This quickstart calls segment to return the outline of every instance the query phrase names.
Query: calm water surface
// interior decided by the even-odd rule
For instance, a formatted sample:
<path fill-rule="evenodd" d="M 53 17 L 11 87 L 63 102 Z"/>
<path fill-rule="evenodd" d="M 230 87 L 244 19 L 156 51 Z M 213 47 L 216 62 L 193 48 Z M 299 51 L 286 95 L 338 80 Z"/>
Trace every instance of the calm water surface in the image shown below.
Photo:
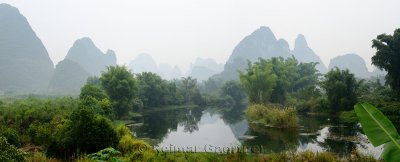
<path fill-rule="evenodd" d="M 137 137 L 151 140 L 155 148 L 167 151 L 175 151 L 218 152 L 224 152 L 229 148 L 243 148 L 260 150 L 266 153 L 271 152 L 294 151 L 303 151 L 307 150 L 316 151 L 328 151 L 342 155 L 349 154 L 354 148 L 363 153 L 367 153 L 379 157 L 382 151 L 382 147 L 374 148 L 368 141 L 366 137 L 361 131 L 360 125 L 342 123 L 338 119 L 325 117 L 306 115 L 299 115 L 300 123 L 300 127 L 296 129 L 263 128 L 256 132 L 251 129 L 243 114 L 243 110 L 245 106 L 237 106 L 229 109 L 203 108 L 166 110 L 162 111 L 153 111 L 145 113 L 142 117 L 135 119 L 135 122 L 144 124 L 135 124 L 130 127 Z"/>

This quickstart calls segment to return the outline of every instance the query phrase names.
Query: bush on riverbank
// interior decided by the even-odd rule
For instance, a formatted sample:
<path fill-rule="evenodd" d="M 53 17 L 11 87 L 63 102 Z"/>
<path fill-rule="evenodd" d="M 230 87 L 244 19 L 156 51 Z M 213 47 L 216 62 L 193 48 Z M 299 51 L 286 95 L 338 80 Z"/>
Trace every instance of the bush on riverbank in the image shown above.
<path fill-rule="evenodd" d="M 249 106 L 246 112 L 247 119 L 252 123 L 258 124 L 262 124 L 269 127 L 284 128 L 289 128 L 298 127 L 298 122 L 297 113 L 295 109 L 291 107 L 284 107 L 269 105 L 258 104 L 254 104 Z"/>
<path fill-rule="evenodd" d="M 190 161 L 205 162 L 209 161 L 222 162 L 235 162 L 258 161 L 270 162 L 291 161 L 295 162 L 306 161 L 331 162 L 343 162 L 347 161 L 354 162 L 379 162 L 383 160 L 376 160 L 371 156 L 359 154 L 358 152 L 354 152 L 350 155 L 342 157 L 329 152 L 314 152 L 310 151 L 298 152 L 288 152 L 265 154 L 248 154 L 241 152 L 235 152 L 220 154 L 221 153 L 205 152 L 159 152 L 150 150 L 142 152 L 136 151 L 129 154 L 120 154 L 119 151 L 112 148 L 108 148 L 90 155 L 81 155 L 76 160 L 77 162 L 106 161 L 126 161 L 161 162 L 183 162 Z M 30 161 L 47 161 L 58 162 L 59 160 L 41 155 L 42 156 L 31 157 L 26 160 Z"/>

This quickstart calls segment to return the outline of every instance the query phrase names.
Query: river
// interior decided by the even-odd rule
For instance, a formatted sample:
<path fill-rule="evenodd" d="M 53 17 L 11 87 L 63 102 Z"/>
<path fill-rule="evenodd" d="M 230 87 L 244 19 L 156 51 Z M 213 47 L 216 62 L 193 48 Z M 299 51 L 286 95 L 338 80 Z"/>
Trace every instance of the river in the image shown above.
<path fill-rule="evenodd" d="M 143 124 L 134 124 L 131 128 L 137 138 L 149 139 L 156 149 L 166 151 L 216 152 L 223 153 L 229 150 L 238 149 L 254 152 L 261 152 L 266 153 L 275 152 L 292 151 L 292 152 L 309 150 L 317 152 L 322 151 L 328 151 L 340 155 L 348 155 L 353 149 L 357 149 L 360 153 L 370 154 L 377 158 L 382 152 L 382 147 L 375 148 L 370 144 L 360 128 L 359 124 L 350 124 L 341 122 L 336 118 L 311 115 L 298 115 L 300 127 L 295 129 L 260 128 L 255 131 L 250 128 L 243 112 L 244 106 L 237 106 L 229 109 L 215 108 L 197 108 L 187 109 L 183 108 L 175 109 L 169 109 L 158 111 L 148 111 L 142 116 L 135 119 L 135 122 Z"/>

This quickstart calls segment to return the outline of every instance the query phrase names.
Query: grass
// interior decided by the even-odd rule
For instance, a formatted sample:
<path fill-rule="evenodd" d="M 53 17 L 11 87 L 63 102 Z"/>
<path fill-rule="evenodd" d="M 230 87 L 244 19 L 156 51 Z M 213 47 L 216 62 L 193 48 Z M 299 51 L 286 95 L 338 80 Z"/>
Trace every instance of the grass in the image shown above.
<path fill-rule="evenodd" d="M 217 162 L 284 162 L 288 161 L 293 162 L 301 162 L 305 161 L 312 162 L 379 162 L 383 160 L 376 160 L 371 156 L 361 155 L 357 153 L 344 157 L 340 157 L 332 153 L 326 152 L 313 152 L 309 151 L 299 152 L 285 152 L 281 153 L 261 154 L 247 154 L 240 152 L 229 153 L 223 154 L 213 153 L 199 152 L 195 153 L 183 152 L 166 152 L 147 151 L 143 152 L 134 152 L 115 157 L 107 158 L 108 159 L 103 161 L 141 162 L 210 162 L 208 161 Z M 54 159 L 46 157 L 47 156 L 40 155 L 40 157 L 32 158 L 28 159 L 28 161 L 34 162 L 38 161 L 43 162 L 58 162 L 59 160 Z M 102 160 L 95 159 L 89 155 L 80 155 L 75 161 L 79 162 L 83 162 L 102 161 Z"/>
<path fill-rule="evenodd" d="M 290 107 L 282 107 L 270 105 L 255 104 L 251 104 L 246 111 L 246 115 L 248 120 L 252 123 L 258 124 L 262 124 L 268 127 L 285 128 L 293 128 L 298 127 L 298 120 L 297 113 L 295 109 Z"/>

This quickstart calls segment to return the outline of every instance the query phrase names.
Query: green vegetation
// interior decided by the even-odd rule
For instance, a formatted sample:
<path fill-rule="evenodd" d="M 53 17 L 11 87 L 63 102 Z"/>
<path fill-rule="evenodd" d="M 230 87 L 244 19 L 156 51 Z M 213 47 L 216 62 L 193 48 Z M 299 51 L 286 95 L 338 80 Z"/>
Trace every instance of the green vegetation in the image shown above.
<path fill-rule="evenodd" d="M 246 111 L 246 115 L 248 120 L 253 124 L 262 124 L 268 127 L 285 128 L 289 128 L 298 127 L 298 119 L 296 114 L 296 110 L 293 108 L 286 108 L 278 107 L 271 105 L 253 104 L 248 107 Z"/>
<path fill-rule="evenodd" d="M 246 94 L 244 93 L 243 89 L 240 84 L 239 82 L 233 81 L 228 81 L 222 86 L 221 90 L 221 94 L 224 96 L 230 97 L 235 103 L 235 104 L 239 104 L 241 102 L 246 98 Z"/>
<path fill-rule="evenodd" d="M 250 103 L 264 103 L 262 104 L 274 103 L 286 105 L 293 105 L 302 100 L 308 100 L 314 97 L 312 92 L 315 91 L 316 84 L 318 80 L 319 75 L 315 69 L 316 63 L 299 63 L 294 57 L 286 59 L 273 57 L 267 60 L 260 58 L 258 62 L 252 63 L 248 62 L 248 67 L 245 73 L 240 71 L 240 82 L 244 89 L 248 97 Z"/>
<path fill-rule="evenodd" d="M 9 162 L 15 162 L 24 161 L 25 159 L 25 153 L 22 151 L 18 149 L 13 145 L 9 143 L 8 142 L 6 138 L 0 136 L 0 161 Z"/>
<path fill-rule="evenodd" d="M 347 111 L 352 109 L 352 108 L 357 102 L 357 94 L 358 88 L 360 84 L 356 79 L 353 74 L 348 71 L 350 70 L 341 70 L 337 68 L 334 68 L 325 75 L 325 80 L 321 82 L 322 88 L 326 91 L 329 107 L 333 112 Z"/>
<path fill-rule="evenodd" d="M 138 85 L 137 80 L 131 72 L 127 70 L 127 68 L 123 66 L 111 66 L 107 67 L 107 71 L 102 73 L 100 78 L 101 84 L 104 89 L 107 93 L 111 100 L 114 110 L 116 113 L 117 117 L 122 117 L 128 113 L 133 107 L 133 98 L 137 95 L 138 91 Z"/>
<path fill-rule="evenodd" d="M 372 47 L 376 49 L 377 50 L 376 54 L 372 57 L 372 64 L 376 65 L 378 67 L 387 71 L 386 80 L 387 82 L 391 87 L 397 94 L 398 95 L 400 95 L 400 63 L 399 65 L 400 59 L 400 29 L 396 29 L 393 34 L 393 35 L 382 34 L 377 36 L 377 38 L 372 41 L 373 43 Z"/>
<path fill-rule="evenodd" d="M 285 59 L 281 58 L 260 59 L 253 63 L 249 62 L 246 71 L 239 72 L 239 81 L 223 81 L 211 78 L 201 83 L 190 76 L 170 81 L 165 80 L 156 74 L 148 72 L 134 74 L 123 66 L 111 66 L 98 77 L 90 77 L 81 89 L 79 97 L 27 96 L 4 98 L 0 103 L 0 161 L 376 161 L 373 157 L 360 155 L 355 151 L 350 155 L 340 156 L 327 152 L 290 152 L 296 148 L 299 140 L 311 140 L 307 137 L 302 137 L 298 134 L 299 120 L 297 114 L 302 113 L 312 113 L 338 117 L 352 128 L 356 128 L 356 123 L 360 122 L 365 133 L 374 146 L 385 145 L 382 157 L 387 161 L 400 161 L 400 137 L 396 129 L 400 128 L 399 73 L 399 41 L 400 31 L 398 28 L 393 35 L 379 35 L 373 42 L 373 48 L 377 49 L 376 55 L 372 58 L 373 64 L 387 71 L 387 85 L 383 85 L 378 78 L 363 80 L 357 79 L 349 70 L 334 68 L 325 75 L 320 75 L 315 67 L 317 63 L 300 63 L 293 57 Z M 203 111 L 200 107 L 223 107 L 223 120 L 233 125 L 237 124 L 233 118 L 243 119 L 243 116 L 228 117 L 230 113 L 242 112 L 248 103 L 245 113 L 252 131 L 273 140 L 274 145 L 283 143 L 282 149 L 289 150 L 289 152 L 273 153 L 236 152 L 232 150 L 223 153 L 165 152 L 154 150 L 148 142 L 137 138 L 133 134 L 121 121 L 132 121 L 139 116 L 153 114 L 149 117 L 140 119 L 143 123 L 129 123 L 144 125 L 145 121 L 154 121 L 169 127 L 155 126 L 145 126 L 141 128 L 150 130 L 149 138 L 160 139 L 168 132 L 182 125 L 184 132 L 193 132 L 199 129 L 198 123 Z M 352 108 L 356 102 L 370 102 L 379 108 L 366 104 L 357 104 L 354 112 Z M 190 113 L 177 113 L 182 110 L 188 110 Z M 303 136 L 315 136 L 312 132 Z M 279 136 L 285 131 L 284 137 Z"/>
<path fill-rule="evenodd" d="M 183 97 L 179 91 L 175 83 L 164 80 L 161 77 L 154 73 L 148 72 L 144 72 L 142 73 L 137 75 L 137 77 L 139 81 L 139 97 L 143 103 L 144 108 L 145 107 L 156 107 L 166 105 L 179 105 L 183 103 Z"/>
<path fill-rule="evenodd" d="M 373 106 L 367 103 L 361 103 L 363 104 L 358 104 L 354 106 L 355 111 L 359 119 L 363 129 L 369 140 L 375 147 L 384 144 L 384 150 L 381 156 L 387 161 L 400 161 L 400 136 L 396 129 L 390 120 L 385 116 L 377 109 Z"/>
<path fill-rule="evenodd" d="M 217 162 L 232 162 L 255 161 L 275 162 L 278 161 L 292 161 L 299 162 L 304 161 L 343 162 L 347 161 L 356 162 L 376 162 L 381 161 L 375 159 L 371 156 L 362 155 L 357 152 L 354 152 L 350 155 L 343 157 L 338 156 L 328 152 L 323 152 L 317 153 L 309 151 L 301 152 L 289 152 L 265 154 L 261 154 L 255 153 L 247 154 L 243 152 L 237 152 L 233 151 L 221 154 L 222 153 L 204 152 L 205 153 L 197 152 L 162 152 L 151 150 L 140 152 L 134 152 L 129 155 L 124 154 L 113 148 L 107 148 L 92 154 L 79 156 L 76 161 L 80 162 L 95 161 L 109 161 L 122 162 L 126 161 L 155 162 L 182 162 L 191 161 L 206 162 L 210 161 Z M 47 157 L 42 154 L 38 154 L 27 160 L 34 161 L 59 161 L 55 159 Z"/>
<path fill-rule="evenodd" d="M 339 116 L 341 121 L 348 123 L 357 123 L 358 121 L 358 119 L 355 112 L 353 111 L 343 111 L 339 114 L 341 115 Z"/>
<path fill-rule="evenodd" d="M 248 66 L 246 73 L 240 72 L 240 82 L 248 97 L 250 104 L 246 112 L 248 120 L 254 123 L 261 123 L 268 126 L 283 128 L 292 127 L 298 127 L 298 121 L 295 106 L 298 105 L 304 105 L 312 99 L 317 97 L 317 93 L 315 93 L 319 75 L 315 69 L 316 63 L 300 63 L 293 57 L 285 60 L 282 58 L 272 58 L 267 60 L 260 58 L 258 62 L 252 63 L 248 62 Z M 288 106 L 293 108 L 284 108 Z M 272 106 L 274 104 L 277 106 Z"/>
<path fill-rule="evenodd" d="M 202 95 L 201 97 L 200 91 L 197 86 L 197 80 L 189 76 L 190 77 L 183 77 L 181 81 L 180 80 L 180 84 L 182 88 L 182 92 L 184 99 L 184 103 L 187 104 L 191 104 L 204 105 L 204 101 Z"/>

